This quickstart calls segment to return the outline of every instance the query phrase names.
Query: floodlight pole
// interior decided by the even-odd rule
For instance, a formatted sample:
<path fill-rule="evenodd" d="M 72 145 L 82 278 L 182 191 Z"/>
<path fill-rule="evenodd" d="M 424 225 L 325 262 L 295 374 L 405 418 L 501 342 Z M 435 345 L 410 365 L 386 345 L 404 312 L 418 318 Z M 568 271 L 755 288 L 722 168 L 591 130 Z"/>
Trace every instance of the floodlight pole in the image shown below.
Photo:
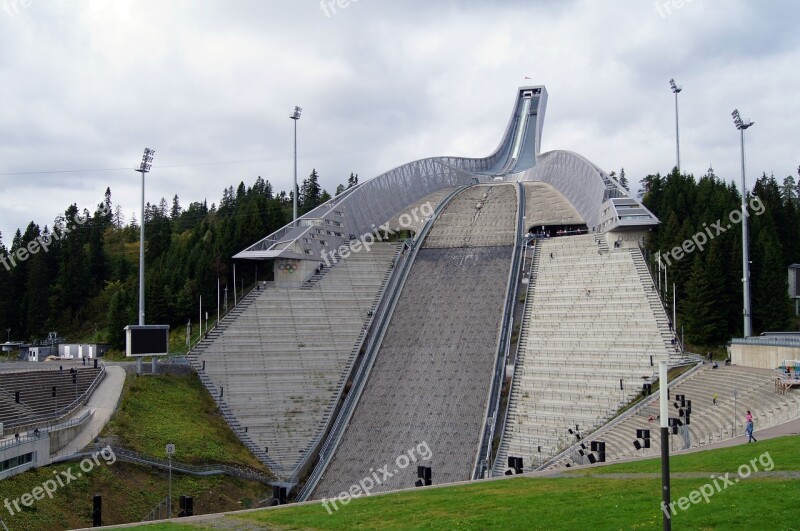
<path fill-rule="evenodd" d="M 675 117 L 676 139 L 676 167 L 680 173 L 680 153 L 679 130 L 678 98 L 678 93 L 682 92 L 682 87 L 676 85 L 674 79 L 670 79 L 670 85 L 673 92 L 675 96 Z"/>
<path fill-rule="evenodd" d="M 290 117 L 294 122 L 294 178 L 293 201 L 293 227 L 296 226 L 297 215 L 297 198 L 298 194 L 297 177 L 297 123 L 301 116 L 302 108 L 298 106 L 296 106 L 293 113 Z"/>
<path fill-rule="evenodd" d="M 743 276 L 743 315 L 744 321 L 743 325 L 744 333 L 744 337 L 752 336 L 751 306 L 750 293 L 749 243 L 748 236 L 748 218 L 746 214 L 746 185 L 745 162 L 744 131 L 755 123 L 751 121 L 746 122 L 741 119 L 738 110 L 733 110 L 732 115 L 736 127 L 740 132 L 741 160 L 741 202 L 742 236 Z"/>
<path fill-rule="evenodd" d="M 660 418 L 661 463 L 662 487 L 662 497 L 663 527 L 664 531 L 671 531 L 670 496 L 669 440 L 669 429 L 668 384 L 667 361 L 663 360 L 659 362 Z"/>
<path fill-rule="evenodd" d="M 145 325 L 145 293 L 144 289 L 145 281 L 145 255 L 144 251 L 145 243 L 145 175 L 150 171 L 154 153 L 150 148 L 145 148 L 141 162 L 139 166 L 135 171 L 141 173 L 141 204 L 139 266 L 139 311 L 138 324 L 141 326 Z M 142 370 L 142 358 L 137 356 L 137 374 L 141 374 Z M 153 358 L 153 367 L 155 370 L 156 365 L 155 358 Z"/>

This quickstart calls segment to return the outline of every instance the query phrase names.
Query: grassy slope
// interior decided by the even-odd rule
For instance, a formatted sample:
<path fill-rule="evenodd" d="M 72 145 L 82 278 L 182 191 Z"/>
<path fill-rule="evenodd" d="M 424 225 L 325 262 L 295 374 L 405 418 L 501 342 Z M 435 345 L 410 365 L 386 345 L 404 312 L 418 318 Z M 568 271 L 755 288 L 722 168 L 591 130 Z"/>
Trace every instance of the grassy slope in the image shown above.
<path fill-rule="evenodd" d="M 240 525 L 251 523 L 262 529 L 428 529 L 439 530 L 462 529 L 660 529 L 660 477 L 619 479 L 571 474 L 565 478 L 519 478 L 447 488 L 411 491 L 398 494 L 357 499 L 330 516 L 321 505 L 299 506 L 232 516 L 227 519 Z M 675 529 L 799 529 L 800 523 L 791 503 L 800 497 L 800 479 L 763 477 L 750 477 L 712 496 L 708 504 L 702 501 L 675 515 L 673 523 Z M 672 461 L 672 471 L 717 472 L 735 472 L 738 466 L 768 451 L 777 469 L 800 471 L 800 460 L 796 459 L 800 445 L 800 437 L 788 437 L 742 446 L 676 457 Z M 672 478 L 672 499 L 676 500 L 711 481 L 705 475 L 695 478 Z M 627 470 L 621 465 L 592 469 L 591 474 L 627 471 L 658 472 L 658 462 L 649 461 Z M 146 528 L 167 530 L 198 529 L 188 525 L 166 524 Z"/>
<path fill-rule="evenodd" d="M 10 531 L 27 530 L 59 530 L 91 526 L 92 496 L 97 493 L 103 495 L 103 523 L 107 525 L 139 521 L 168 494 L 167 472 L 121 462 L 106 464 L 101 457 L 100 465 L 56 491 L 52 499 L 45 497 L 20 513 L 12 515 L 0 504 L 0 515 Z M 196 514 L 242 509 L 252 506 L 271 493 L 266 485 L 223 477 L 195 477 L 173 473 L 173 506 L 176 515 L 180 494 L 193 495 Z M 29 471 L 0 482 L 0 500 L 14 500 L 53 477 L 55 472 L 67 471 L 71 466 L 73 475 L 80 473 L 79 462 L 71 462 Z"/>
<path fill-rule="evenodd" d="M 176 444 L 176 460 L 192 464 L 215 463 L 242 464 L 265 471 L 264 466 L 243 446 L 230 429 L 220 414 L 216 404 L 196 376 L 158 376 L 137 377 L 130 374 L 126 380 L 122 404 L 102 435 L 114 435 L 122 446 L 142 453 L 165 458 L 164 447 L 169 441 Z"/>

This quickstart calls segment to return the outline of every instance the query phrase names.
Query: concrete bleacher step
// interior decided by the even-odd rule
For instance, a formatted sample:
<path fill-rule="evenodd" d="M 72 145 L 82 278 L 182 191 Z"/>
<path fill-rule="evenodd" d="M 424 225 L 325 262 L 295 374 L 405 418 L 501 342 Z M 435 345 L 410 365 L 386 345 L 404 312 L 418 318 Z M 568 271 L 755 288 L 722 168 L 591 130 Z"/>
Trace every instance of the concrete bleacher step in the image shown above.
<path fill-rule="evenodd" d="M 654 373 L 650 358 L 656 361 L 670 358 L 670 337 L 668 321 L 663 308 L 654 305 L 633 253 L 627 250 L 608 250 L 604 234 L 553 238 L 541 241 L 536 256 L 535 285 L 530 286 L 523 314 L 519 359 L 515 367 L 505 431 L 497 455 L 507 456 L 512 448 L 522 457 L 527 467 L 554 454 L 569 443 L 563 438 L 567 428 L 578 420 L 583 431 L 599 427 L 626 401 L 640 391 L 642 382 L 652 380 Z M 530 437 L 535 437 L 538 446 L 543 445 L 543 454 L 531 451 Z M 506 464 L 497 459 L 493 472 L 500 473 Z M 619 390 L 620 377 L 625 390 Z"/>
<path fill-rule="evenodd" d="M 743 417 L 746 410 L 752 410 L 757 431 L 800 417 L 800 392 L 791 392 L 787 395 L 781 395 L 774 392 L 772 372 L 738 367 L 721 367 L 716 370 L 704 365 L 701 369 L 671 388 L 671 395 L 684 394 L 692 403 L 691 425 L 687 427 L 690 434 L 690 447 L 696 447 L 718 442 L 742 435 L 744 431 Z M 596 433 L 597 439 L 606 441 L 607 459 L 611 461 L 624 458 L 657 455 L 660 448 L 657 439 L 652 440 L 652 449 L 636 451 L 631 443 L 637 428 L 657 428 L 654 422 L 648 422 L 648 415 L 654 415 L 657 409 L 654 405 L 645 404 L 640 413 L 632 414 L 622 418 L 620 423 Z M 676 451 L 684 447 L 684 442 L 681 435 L 671 436 L 670 446 Z M 567 456 L 552 464 L 552 468 L 564 467 L 573 456 Z M 718 394 L 717 405 L 713 404 L 712 398 L 714 393 Z M 736 402 L 732 397 L 736 390 Z"/>
<path fill-rule="evenodd" d="M 299 288 L 278 288 L 271 286 L 256 293 L 247 306 L 232 312 L 188 357 L 203 383 L 215 397 L 224 416 L 247 446 L 258 450 L 258 456 L 280 475 L 288 475 L 296 464 L 303 458 L 331 414 L 336 398 L 345 386 L 347 373 L 354 360 L 367 323 L 369 311 L 375 308 L 400 249 L 398 244 L 376 244 L 369 253 L 359 253 L 338 262 L 312 283 Z M 286 449 L 280 442 L 285 440 L 292 440 Z"/>

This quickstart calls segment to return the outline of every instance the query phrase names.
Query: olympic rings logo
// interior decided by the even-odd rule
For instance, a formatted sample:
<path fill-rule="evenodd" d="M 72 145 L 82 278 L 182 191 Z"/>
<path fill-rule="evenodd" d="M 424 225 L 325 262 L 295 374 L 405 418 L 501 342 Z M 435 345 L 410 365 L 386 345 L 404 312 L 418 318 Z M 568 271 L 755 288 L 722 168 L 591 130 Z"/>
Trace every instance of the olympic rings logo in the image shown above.
<path fill-rule="evenodd" d="M 279 270 L 289 272 L 287 273 L 292 273 L 296 271 L 297 269 L 297 265 L 293 264 L 282 264 L 279 266 Z"/>

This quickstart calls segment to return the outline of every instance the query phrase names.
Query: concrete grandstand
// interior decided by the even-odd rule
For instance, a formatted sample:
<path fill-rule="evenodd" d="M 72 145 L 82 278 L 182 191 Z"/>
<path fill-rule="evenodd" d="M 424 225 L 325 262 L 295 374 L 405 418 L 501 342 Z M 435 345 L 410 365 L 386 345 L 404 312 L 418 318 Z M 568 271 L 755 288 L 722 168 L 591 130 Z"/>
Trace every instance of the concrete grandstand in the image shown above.
<path fill-rule="evenodd" d="M 613 178 L 583 157 L 567 151 L 539 152 L 548 92 L 540 85 L 518 89 L 509 122 L 498 148 L 485 158 L 437 157 L 411 162 L 355 186 L 237 254 L 235 258 L 270 262 L 276 276 L 192 352 L 191 361 L 239 436 L 287 485 L 300 485 L 298 499 L 332 497 L 421 443 L 429 444 L 434 483 L 473 479 L 503 472 L 507 456 L 521 456 L 529 469 L 568 450 L 574 441 L 569 429 L 595 430 L 654 379 L 654 364 L 663 358 L 680 364 L 670 323 L 639 248 L 658 220 Z M 416 477 L 414 466 L 397 472 L 376 491 L 413 487 Z"/>

